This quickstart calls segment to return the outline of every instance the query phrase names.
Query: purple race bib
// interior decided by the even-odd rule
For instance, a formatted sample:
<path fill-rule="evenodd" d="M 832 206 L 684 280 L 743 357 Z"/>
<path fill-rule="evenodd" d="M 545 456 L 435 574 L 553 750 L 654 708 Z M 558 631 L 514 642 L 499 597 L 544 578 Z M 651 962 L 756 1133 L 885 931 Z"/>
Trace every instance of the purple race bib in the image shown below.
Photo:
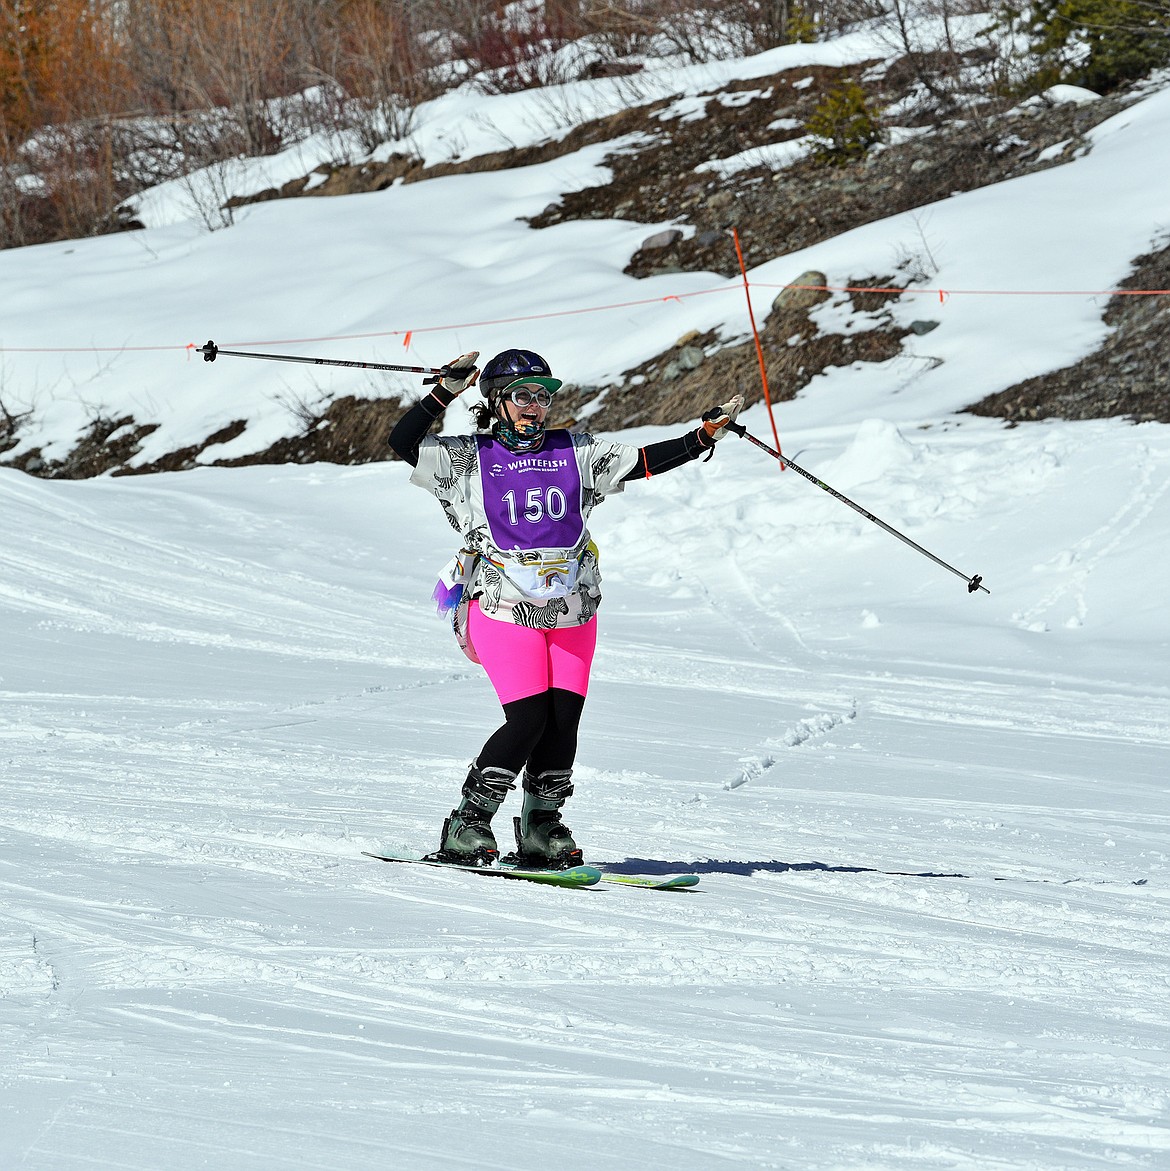
<path fill-rule="evenodd" d="M 548 432 L 540 450 L 532 453 L 514 453 L 498 442 L 486 436 L 478 436 L 479 464 L 485 511 L 493 544 L 502 551 L 575 548 L 584 535 L 585 527 L 581 504 L 581 479 L 571 434 L 563 430 Z"/>

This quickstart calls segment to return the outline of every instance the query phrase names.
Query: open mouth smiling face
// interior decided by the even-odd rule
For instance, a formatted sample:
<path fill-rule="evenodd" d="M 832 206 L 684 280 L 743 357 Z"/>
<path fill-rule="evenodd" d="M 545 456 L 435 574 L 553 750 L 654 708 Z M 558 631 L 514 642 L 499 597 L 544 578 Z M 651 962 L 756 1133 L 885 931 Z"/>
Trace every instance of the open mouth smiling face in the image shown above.
<path fill-rule="evenodd" d="M 512 389 L 507 401 L 507 407 L 509 415 L 521 433 L 538 431 L 543 424 L 552 400 L 552 394 L 543 387 L 538 385 L 531 386 L 521 385 Z"/>

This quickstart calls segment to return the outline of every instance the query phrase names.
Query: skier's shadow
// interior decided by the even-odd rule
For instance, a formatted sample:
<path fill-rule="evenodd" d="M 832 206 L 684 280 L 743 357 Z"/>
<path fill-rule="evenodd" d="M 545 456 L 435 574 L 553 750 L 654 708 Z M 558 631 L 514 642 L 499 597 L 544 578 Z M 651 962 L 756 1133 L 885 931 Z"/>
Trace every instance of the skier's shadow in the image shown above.
<path fill-rule="evenodd" d="M 964 874 L 953 872 L 892 872 L 869 867 L 828 864 L 820 861 L 788 862 L 774 860 L 762 861 L 707 860 L 686 862 L 636 858 L 628 858 L 620 862 L 606 863 L 603 868 L 608 872 L 619 874 L 663 875 L 682 873 L 750 876 L 755 873 L 817 872 L 831 874 L 874 874 L 921 878 L 967 878 Z"/>
<path fill-rule="evenodd" d="M 606 872 L 618 874 L 665 875 L 684 873 L 747 876 L 760 872 L 777 874 L 797 872 L 851 875 L 864 874 L 921 879 L 972 879 L 973 875 L 957 872 L 936 872 L 894 871 L 865 866 L 833 865 L 818 861 L 788 862 L 775 860 L 743 861 L 710 859 L 701 861 L 665 861 L 657 859 L 628 858 L 622 861 L 602 864 Z M 1065 878 L 1022 875 L 985 875 L 986 879 L 996 883 L 1013 882 L 1064 885 L 1083 883 L 1098 885 L 1146 886 L 1149 879 L 1099 879 L 1076 877 Z"/>

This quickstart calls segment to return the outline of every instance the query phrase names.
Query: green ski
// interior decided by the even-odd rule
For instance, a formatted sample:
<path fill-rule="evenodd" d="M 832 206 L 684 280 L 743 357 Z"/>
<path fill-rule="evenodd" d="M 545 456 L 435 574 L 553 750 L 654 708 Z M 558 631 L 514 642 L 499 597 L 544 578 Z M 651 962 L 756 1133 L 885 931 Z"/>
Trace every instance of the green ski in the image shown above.
<path fill-rule="evenodd" d="M 380 861 L 417 865 L 476 874 L 489 877 L 513 879 L 560 887 L 577 888 L 593 886 L 601 880 L 601 872 L 594 867 L 582 865 L 562 870 L 533 870 L 498 864 L 489 866 L 466 865 L 363 851 L 363 855 Z"/>
<path fill-rule="evenodd" d="M 601 882 L 660 890 L 677 890 L 693 888 L 699 884 L 701 876 L 689 873 L 669 876 L 631 875 L 608 872 L 601 870 Z"/>

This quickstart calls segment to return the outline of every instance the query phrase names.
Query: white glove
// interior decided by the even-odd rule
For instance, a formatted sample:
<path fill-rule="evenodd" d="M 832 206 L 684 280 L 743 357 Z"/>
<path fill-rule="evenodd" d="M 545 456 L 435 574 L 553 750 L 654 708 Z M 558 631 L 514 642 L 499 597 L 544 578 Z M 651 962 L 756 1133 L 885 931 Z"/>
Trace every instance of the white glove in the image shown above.
<path fill-rule="evenodd" d="M 442 388 L 453 396 L 457 396 L 470 387 L 474 385 L 480 372 L 475 363 L 479 355 L 479 351 L 470 351 L 449 362 L 446 367 L 448 373 L 442 376 L 439 383 Z"/>
<path fill-rule="evenodd" d="M 725 436 L 727 424 L 734 421 L 745 403 L 742 394 L 737 394 L 726 403 L 712 409 L 705 413 L 702 426 L 711 441 L 717 441 Z"/>

